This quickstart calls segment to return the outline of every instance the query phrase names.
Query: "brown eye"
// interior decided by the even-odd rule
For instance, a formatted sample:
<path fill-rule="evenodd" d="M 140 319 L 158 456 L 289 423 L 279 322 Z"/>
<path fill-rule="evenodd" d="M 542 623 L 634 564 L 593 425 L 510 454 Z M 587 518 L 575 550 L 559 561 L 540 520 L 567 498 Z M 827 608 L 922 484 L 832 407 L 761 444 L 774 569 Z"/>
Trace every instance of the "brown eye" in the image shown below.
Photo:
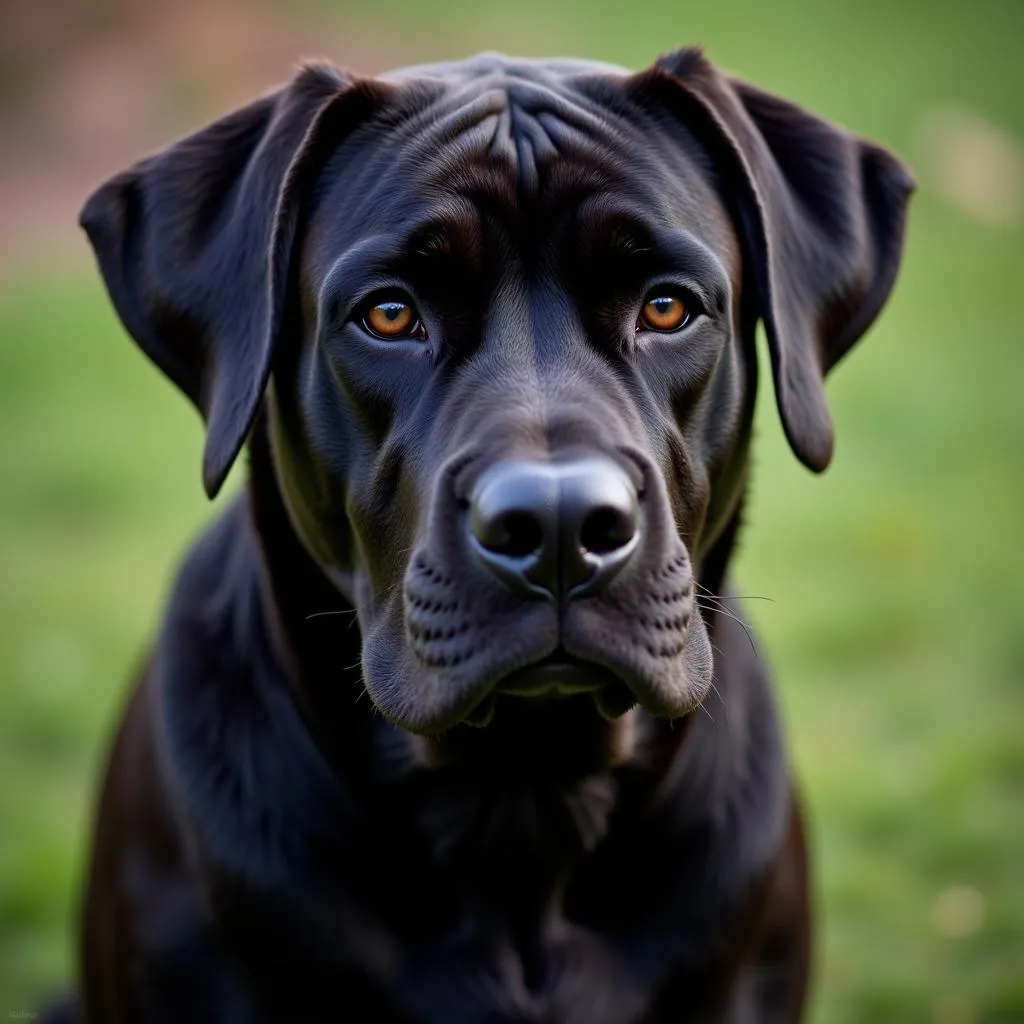
<path fill-rule="evenodd" d="M 643 306 L 637 326 L 638 330 L 650 330 L 660 332 L 670 332 L 680 329 L 689 321 L 691 314 L 686 302 L 678 294 L 666 293 L 657 295 L 647 300 Z"/>
<path fill-rule="evenodd" d="M 363 325 L 372 334 L 383 339 L 396 339 L 422 336 L 422 327 L 414 307 L 408 303 L 396 298 L 379 302 L 368 309 L 363 319 Z"/>

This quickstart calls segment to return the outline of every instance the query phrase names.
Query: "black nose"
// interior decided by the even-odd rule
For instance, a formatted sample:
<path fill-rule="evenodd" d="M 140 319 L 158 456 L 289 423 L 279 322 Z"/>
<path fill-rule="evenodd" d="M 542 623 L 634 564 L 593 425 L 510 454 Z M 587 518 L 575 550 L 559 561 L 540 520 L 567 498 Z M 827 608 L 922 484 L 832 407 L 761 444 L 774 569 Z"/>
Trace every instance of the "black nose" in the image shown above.
<path fill-rule="evenodd" d="M 639 502 L 636 488 L 627 473 L 614 462 L 600 455 L 568 461 L 548 462 L 512 460 L 496 464 L 484 472 L 474 488 L 470 503 L 469 523 L 473 545 L 482 562 L 515 592 L 527 597 L 577 597 L 600 590 L 626 564 L 636 548 L 639 536 Z"/>

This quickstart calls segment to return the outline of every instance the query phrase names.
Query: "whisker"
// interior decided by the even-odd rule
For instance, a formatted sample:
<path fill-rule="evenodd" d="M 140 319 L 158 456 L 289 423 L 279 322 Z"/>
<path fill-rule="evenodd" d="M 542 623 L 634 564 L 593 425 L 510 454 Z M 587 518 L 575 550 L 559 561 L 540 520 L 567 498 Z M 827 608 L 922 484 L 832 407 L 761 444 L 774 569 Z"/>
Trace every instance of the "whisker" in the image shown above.
<path fill-rule="evenodd" d="M 696 588 L 704 592 L 707 597 L 720 601 L 739 600 L 758 600 L 775 603 L 775 599 L 764 595 L 732 595 L 734 594 L 720 595 L 715 593 L 694 579 L 694 584 Z"/>
<path fill-rule="evenodd" d="M 697 603 L 703 610 L 720 614 L 736 622 L 744 632 L 755 656 L 760 661 L 760 656 L 748 625 L 744 622 L 742 618 L 733 612 L 728 608 L 721 605 L 711 606 L 701 605 L 701 600 L 707 600 L 707 598 L 698 598 Z"/>
<path fill-rule="evenodd" d="M 331 611 L 322 611 L 310 614 L 305 617 L 306 621 L 317 618 L 341 615 L 348 615 L 355 616 L 359 613 L 354 609 L 340 609 Z"/>
<path fill-rule="evenodd" d="M 339 609 L 337 610 L 329 610 L 312 613 L 305 617 L 307 621 L 315 618 L 339 615 L 351 615 L 354 622 L 357 618 L 361 609 Z M 404 580 L 399 579 L 379 593 L 373 596 L 370 603 L 378 602 L 386 600 L 404 583 Z"/>
<path fill-rule="evenodd" d="M 727 724 L 729 720 L 728 706 L 727 706 L 721 693 L 713 679 L 710 682 L 710 686 L 714 691 L 724 712 L 724 713 Z"/>

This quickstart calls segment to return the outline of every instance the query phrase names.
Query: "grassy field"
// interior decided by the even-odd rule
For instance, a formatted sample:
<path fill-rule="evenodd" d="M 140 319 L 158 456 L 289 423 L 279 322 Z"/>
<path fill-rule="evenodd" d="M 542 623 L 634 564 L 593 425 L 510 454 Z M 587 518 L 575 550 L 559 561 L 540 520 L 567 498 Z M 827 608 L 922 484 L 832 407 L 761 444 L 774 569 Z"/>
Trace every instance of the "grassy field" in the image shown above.
<path fill-rule="evenodd" d="M 834 467 L 820 480 L 802 471 L 785 447 L 768 392 L 763 394 L 754 499 L 737 581 L 741 593 L 772 598 L 748 604 L 777 673 L 797 771 L 811 808 L 820 932 L 814 1019 L 820 1022 L 1024 1022 L 1024 337 L 1024 230 L 981 221 L 942 201 L 921 165 L 905 270 L 884 318 L 829 384 L 839 441 Z M 171 573 L 188 539 L 210 514 L 199 485 L 200 426 L 195 414 L 126 341 L 87 262 L 24 267 L 0 280 L 0 924 L 0 1016 L 30 1008 L 71 974 L 71 925 L 87 847 L 92 794 L 129 674 L 154 626 Z M 942 105 L 955 101 L 1024 139 L 1024 6 L 1012 2 L 965 5 L 864 2 L 795 4 L 635 3 L 610 7 L 525 1 L 512 14 L 482 13 L 457 0 L 438 11 L 410 2 L 382 10 L 367 0 L 360 16 L 424 42 L 424 58 L 486 47 L 584 54 L 637 66 L 682 41 L 703 41 L 714 59 L 894 147 L 914 161 L 922 126 Z"/>

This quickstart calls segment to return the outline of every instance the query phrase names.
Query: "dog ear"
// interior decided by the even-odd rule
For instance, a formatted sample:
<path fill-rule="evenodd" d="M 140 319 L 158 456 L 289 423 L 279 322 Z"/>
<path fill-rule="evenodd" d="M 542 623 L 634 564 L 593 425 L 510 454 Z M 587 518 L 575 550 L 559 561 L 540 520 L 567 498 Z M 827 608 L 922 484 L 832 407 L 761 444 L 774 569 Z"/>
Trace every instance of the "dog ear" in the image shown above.
<path fill-rule="evenodd" d="M 218 492 L 251 427 L 264 392 L 282 322 L 291 258 L 304 198 L 327 155 L 349 126 L 366 117 L 379 98 L 379 84 L 354 81 L 336 69 L 316 64 L 303 68 L 289 85 L 242 108 L 110 179 L 89 198 L 80 215 L 116 312 L 136 342 L 197 406 L 207 423 L 202 480 L 210 498 Z"/>
<path fill-rule="evenodd" d="M 697 49 L 685 49 L 660 59 L 653 69 L 638 77 L 667 103 L 709 151 L 727 195 L 739 196 L 736 210 L 752 270 L 772 361 L 776 396 L 786 436 L 795 454 L 813 471 L 824 470 L 833 451 L 833 428 L 825 397 L 823 377 L 872 324 L 893 287 L 902 251 L 907 204 L 915 184 L 907 168 L 891 153 L 814 116 L 798 106 L 718 72 Z"/>

